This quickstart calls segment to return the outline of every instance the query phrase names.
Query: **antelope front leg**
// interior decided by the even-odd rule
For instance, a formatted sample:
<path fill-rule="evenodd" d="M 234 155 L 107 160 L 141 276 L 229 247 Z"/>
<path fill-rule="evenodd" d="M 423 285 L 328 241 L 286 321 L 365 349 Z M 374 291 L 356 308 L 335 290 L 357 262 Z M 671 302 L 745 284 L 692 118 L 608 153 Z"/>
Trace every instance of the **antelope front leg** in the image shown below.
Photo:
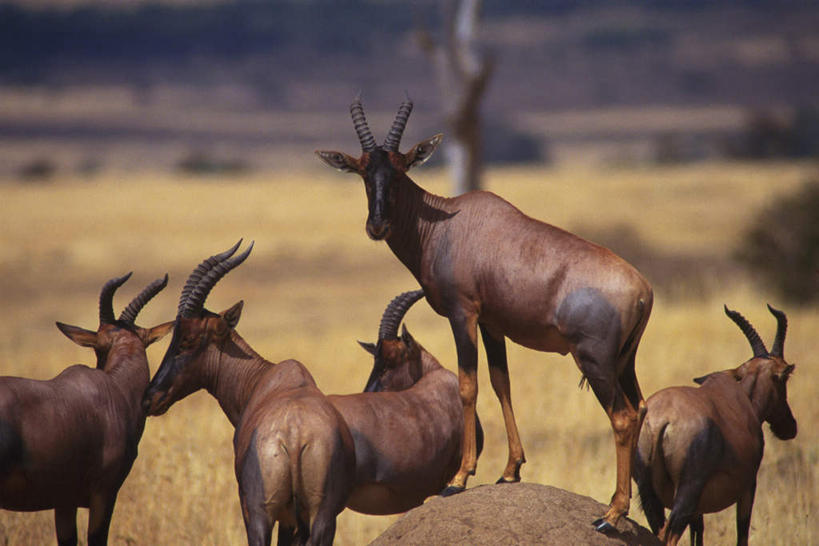
<path fill-rule="evenodd" d="M 495 483 L 512 483 L 520 481 L 520 468 L 526 460 L 520 439 L 512 406 L 505 341 L 502 336 L 499 340 L 490 334 L 483 325 L 479 325 L 487 356 L 491 383 L 501 406 L 507 433 L 508 445 L 508 461 L 501 478 Z"/>
<path fill-rule="evenodd" d="M 103 546 L 107 544 L 109 529 L 116 500 L 116 490 L 111 496 L 102 494 L 92 495 L 89 508 L 88 531 L 88 546 Z"/>
<path fill-rule="evenodd" d="M 76 523 L 77 507 L 69 508 L 55 508 L 55 522 L 57 538 L 59 546 L 76 546 L 78 542 Z"/>
<path fill-rule="evenodd" d="M 458 359 L 459 379 L 460 394 L 463 407 L 464 419 L 461 466 L 446 488 L 442 491 L 441 496 L 447 496 L 464 491 L 469 474 L 474 476 L 477 460 L 476 431 L 476 402 L 478 390 L 477 373 L 477 322 L 474 316 L 456 319 L 451 317 L 450 324 L 454 335 Z"/>
<path fill-rule="evenodd" d="M 616 457 L 616 489 L 613 495 L 607 512 L 603 518 L 594 522 L 596 529 L 601 532 L 605 532 L 615 527 L 621 517 L 628 514 L 630 505 L 631 489 L 631 472 L 634 456 L 635 436 L 639 434 L 640 416 L 637 410 L 633 408 L 619 389 L 615 396 L 615 404 L 613 409 L 607 409 L 615 439 Z"/>

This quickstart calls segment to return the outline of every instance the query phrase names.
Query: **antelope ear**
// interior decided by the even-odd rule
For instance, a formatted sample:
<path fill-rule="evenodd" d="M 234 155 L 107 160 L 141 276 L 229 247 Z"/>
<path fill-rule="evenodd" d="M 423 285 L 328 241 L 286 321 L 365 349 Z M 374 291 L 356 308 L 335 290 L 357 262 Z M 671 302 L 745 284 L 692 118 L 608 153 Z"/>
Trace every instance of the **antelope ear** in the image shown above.
<path fill-rule="evenodd" d="M 778 379 L 783 380 L 787 380 L 795 368 L 795 365 L 791 364 L 788 364 L 783 371 L 778 374 L 777 375 Z"/>
<path fill-rule="evenodd" d="M 433 153 L 442 140 L 444 135 L 439 133 L 432 138 L 422 141 L 414 146 L 406 155 L 407 170 L 424 163 Z"/>
<path fill-rule="evenodd" d="M 78 345 L 86 347 L 95 347 L 97 339 L 97 332 L 90 331 L 79 327 L 65 324 L 60 322 L 56 322 L 56 325 L 61 332 Z"/>
<path fill-rule="evenodd" d="M 221 313 L 222 318 L 226 321 L 231 329 L 235 329 L 240 319 L 243 306 L 243 300 L 240 301 Z"/>
<path fill-rule="evenodd" d="M 376 356 L 376 345 L 373 343 L 358 341 L 358 342 L 362 348 L 370 354 L 374 356 Z"/>
<path fill-rule="evenodd" d="M 346 172 L 359 172 L 359 162 L 354 158 L 342 152 L 332 151 L 324 151 L 316 150 L 315 152 L 318 157 L 328 165 L 333 168 Z"/>
<path fill-rule="evenodd" d="M 172 331 L 175 325 L 175 321 L 170 321 L 151 328 L 146 332 L 145 339 L 145 347 L 146 347 L 159 340 Z"/>
<path fill-rule="evenodd" d="M 699 377 L 693 379 L 694 382 L 700 385 L 701 385 L 714 373 L 711 373 L 706 375 Z"/>

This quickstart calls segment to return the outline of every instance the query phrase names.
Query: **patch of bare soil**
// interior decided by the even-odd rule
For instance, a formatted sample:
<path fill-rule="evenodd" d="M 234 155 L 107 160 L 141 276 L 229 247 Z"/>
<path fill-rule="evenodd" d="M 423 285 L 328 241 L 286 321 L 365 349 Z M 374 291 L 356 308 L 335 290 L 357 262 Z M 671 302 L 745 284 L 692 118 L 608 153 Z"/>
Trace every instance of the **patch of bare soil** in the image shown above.
<path fill-rule="evenodd" d="M 573 545 L 653 545 L 661 543 L 648 530 L 626 517 L 619 523 L 617 531 L 604 536 L 596 531 L 591 523 L 605 513 L 607 507 L 593 499 L 550 486 L 528 483 L 479 486 L 448 498 L 434 497 L 423 505 L 408 512 L 370 544 L 377 546 L 391 545 L 464 544 L 521 545 L 526 544 Z"/>

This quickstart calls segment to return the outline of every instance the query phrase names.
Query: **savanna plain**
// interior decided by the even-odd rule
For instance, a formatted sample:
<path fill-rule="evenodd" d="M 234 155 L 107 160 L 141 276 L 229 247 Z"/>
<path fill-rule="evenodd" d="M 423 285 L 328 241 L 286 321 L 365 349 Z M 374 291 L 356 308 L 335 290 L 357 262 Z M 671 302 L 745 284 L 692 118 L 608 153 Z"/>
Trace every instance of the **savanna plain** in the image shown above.
<path fill-rule="evenodd" d="M 372 242 L 365 236 L 366 199 L 360 180 L 317 167 L 296 172 L 258 172 L 236 177 L 191 178 L 173 174 L 102 172 L 89 180 L 67 175 L 39 185 L 0 180 L 3 256 L 0 260 L 0 374 L 47 379 L 74 363 L 94 364 L 93 353 L 68 342 L 53 325 L 56 320 L 96 329 L 98 290 L 107 279 L 134 270 L 134 276 L 114 298 L 117 313 L 146 283 L 169 272 L 170 285 L 142 311 L 137 322 L 148 327 L 174 318 L 179 292 L 190 270 L 205 257 L 227 248 L 241 237 L 257 242 L 249 260 L 215 286 L 206 306 L 220 312 L 241 299 L 246 302 L 238 330 L 259 353 L 273 362 L 294 357 L 307 365 L 324 393 L 348 393 L 362 390 L 372 362 L 355 341 L 375 339 L 381 312 L 391 298 L 418 285 L 383 243 Z M 745 337 L 723 313 L 723 302 L 746 315 L 769 345 L 777 324 L 764 305 L 768 302 L 787 311 L 790 322 L 784 356 L 797 367 L 789 385 L 789 401 L 800 426 L 796 440 L 781 443 L 768 432 L 752 523 L 751 542 L 758 544 L 815 544 L 815 514 L 819 506 L 819 413 L 816 356 L 819 308 L 783 305 L 772 291 L 755 283 L 731 258 L 745 227 L 775 195 L 793 191 L 817 173 L 815 163 L 705 163 L 686 166 L 608 166 L 510 167 L 488 171 L 486 184 L 528 214 L 611 246 L 634 260 L 656 288 L 654 309 L 637 356 L 637 373 L 645 396 L 669 385 L 691 384 L 691 378 L 741 364 L 752 354 Z M 119 494 L 110 534 L 112 544 L 243 544 L 245 537 L 233 471 L 232 429 L 215 400 L 203 391 L 178 403 L 165 416 L 148 419 L 136 463 Z M 528 461 L 521 471 L 524 481 L 555 485 L 607 503 L 615 485 L 614 447 L 607 418 L 590 391 L 578 389 L 580 374 L 570 357 L 536 352 L 509 344 L 513 401 Z M 495 482 L 506 460 L 506 441 L 500 409 L 489 383 L 484 356 L 481 351 L 478 410 L 486 431 L 486 446 L 470 486 Z M 455 349 L 447 322 L 420 301 L 405 318 L 414 337 L 451 370 L 456 371 Z M 54 542 L 52 513 L 0 513 L 0 535 L 6 544 L 45 544 Z M 336 545 L 367 544 L 397 518 L 358 515 L 348 510 L 339 516 Z M 715 545 L 735 542 L 734 509 L 705 517 L 706 540 Z M 446 195 L 450 191 L 446 172 L 427 167 L 414 170 L 414 180 L 431 191 Z M 167 337 L 148 349 L 151 371 L 155 372 L 168 342 Z M 630 517 L 645 525 L 635 490 Z M 80 510 L 80 536 L 84 536 L 87 511 Z"/>

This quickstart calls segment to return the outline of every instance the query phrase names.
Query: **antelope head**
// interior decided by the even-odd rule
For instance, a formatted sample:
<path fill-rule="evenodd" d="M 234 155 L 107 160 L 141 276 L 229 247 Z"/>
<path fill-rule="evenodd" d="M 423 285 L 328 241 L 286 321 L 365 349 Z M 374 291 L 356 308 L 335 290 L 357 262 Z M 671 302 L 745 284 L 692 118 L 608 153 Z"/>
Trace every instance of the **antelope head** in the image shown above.
<path fill-rule="evenodd" d="M 364 392 L 397 391 L 405 390 L 415 384 L 423 376 L 422 357 L 423 348 L 412 338 L 404 324 L 400 338 L 398 334 L 398 327 L 409 308 L 424 295 L 422 290 L 402 293 L 392 300 L 383 313 L 379 330 L 377 344 L 359 342 L 364 349 L 374 357 L 374 364 Z"/>
<path fill-rule="evenodd" d="M 102 288 L 99 300 L 99 326 L 96 332 L 56 321 L 57 327 L 61 332 L 78 345 L 94 349 L 97 359 L 97 369 L 105 369 L 110 349 L 125 336 L 135 335 L 141 342 L 144 348 L 166 335 L 174 325 L 173 321 L 147 329 L 135 325 L 136 316 L 147 303 L 167 285 L 168 279 L 167 273 L 162 279 L 158 279 L 149 285 L 130 302 L 120 315 L 119 319 L 115 318 L 113 307 L 113 298 L 115 291 L 129 279 L 132 272 L 121 277 L 110 279 Z"/>
<path fill-rule="evenodd" d="M 443 134 L 438 134 L 417 144 L 406 154 L 402 154 L 399 150 L 400 141 L 413 106 L 408 96 L 402 103 L 382 146 L 377 145 L 367 123 L 360 97 L 356 97 L 350 108 L 352 118 L 362 149 L 362 155 L 357 159 L 339 151 L 316 151 L 317 156 L 330 166 L 341 171 L 358 173 L 364 180 L 368 202 L 367 235 L 374 240 L 380 240 L 389 237 L 391 226 L 391 219 L 396 207 L 397 188 L 406 177 L 406 172 L 413 167 L 424 163 L 432 154 L 443 138 Z"/>
<path fill-rule="evenodd" d="M 205 300 L 212 289 L 221 278 L 244 261 L 249 255 L 253 247 L 253 242 L 241 255 L 233 256 L 240 245 L 241 240 L 230 249 L 205 260 L 193 270 L 182 290 L 171 341 L 160 365 L 143 397 L 143 406 L 149 415 L 162 415 L 172 404 L 203 387 L 203 370 L 208 365 L 207 348 L 220 347 L 229 339 L 240 318 L 243 305 L 242 300 L 220 314 L 211 312 L 204 307 Z"/>
<path fill-rule="evenodd" d="M 797 424 L 787 400 L 787 382 L 795 367 L 784 360 L 784 344 L 787 327 L 787 318 L 785 313 L 768 305 L 768 309 L 777 318 L 777 331 L 770 353 L 753 326 L 739 313 L 725 308 L 726 313 L 739 327 L 750 343 L 753 353 L 753 357 L 735 369 L 726 370 L 743 388 L 759 412 L 761 420 L 769 423 L 772 431 L 779 439 L 786 440 L 794 438 L 797 433 Z M 705 378 L 699 378 L 694 380 L 701 384 Z"/>

